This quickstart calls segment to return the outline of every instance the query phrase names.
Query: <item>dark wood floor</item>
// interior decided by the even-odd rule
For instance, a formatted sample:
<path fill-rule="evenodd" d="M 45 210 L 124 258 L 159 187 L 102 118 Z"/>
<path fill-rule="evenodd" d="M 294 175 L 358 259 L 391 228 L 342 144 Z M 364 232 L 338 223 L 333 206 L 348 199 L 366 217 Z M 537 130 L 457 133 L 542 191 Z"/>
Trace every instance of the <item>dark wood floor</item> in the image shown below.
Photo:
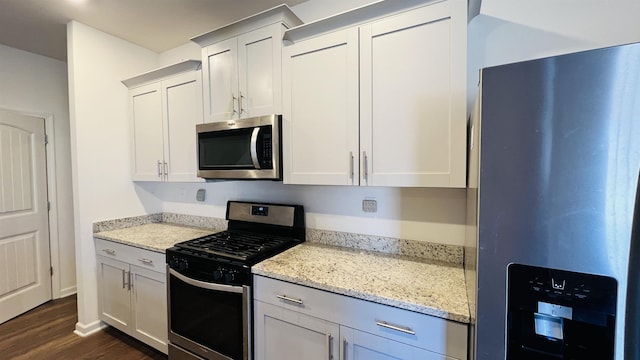
<path fill-rule="evenodd" d="M 18 317 L 0 325 L 0 359 L 32 360 L 41 359 L 116 359 L 129 360 L 158 359 L 166 360 L 168 356 L 110 327 L 86 337 L 81 337 L 73 333 L 77 319 L 77 303 L 76 296 L 71 296 L 66 298 L 50 301 Z"/>

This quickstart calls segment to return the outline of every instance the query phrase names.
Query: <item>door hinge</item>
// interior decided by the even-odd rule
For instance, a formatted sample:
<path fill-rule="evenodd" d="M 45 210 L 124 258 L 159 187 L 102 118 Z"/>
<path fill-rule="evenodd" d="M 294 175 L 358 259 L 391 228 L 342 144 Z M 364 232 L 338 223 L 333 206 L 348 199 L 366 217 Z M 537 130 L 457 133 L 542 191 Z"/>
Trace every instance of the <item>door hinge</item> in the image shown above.
<path fill-rule="evenodd" d="M 53 267 L 50 267 L 50 275 L 53 276 Z"/>
<path fill-rule="evenodd" d="M 48 135 L 45 134 L 44 139 L 45 146 L 46 144 L 47 146 L 49 142 L 48 139 Z"/>
<path fill-rule="evenodd" d="M 51 209 L 51 205 L 50 201 L 47 201 L 47 211 L 50 211 Z"/>

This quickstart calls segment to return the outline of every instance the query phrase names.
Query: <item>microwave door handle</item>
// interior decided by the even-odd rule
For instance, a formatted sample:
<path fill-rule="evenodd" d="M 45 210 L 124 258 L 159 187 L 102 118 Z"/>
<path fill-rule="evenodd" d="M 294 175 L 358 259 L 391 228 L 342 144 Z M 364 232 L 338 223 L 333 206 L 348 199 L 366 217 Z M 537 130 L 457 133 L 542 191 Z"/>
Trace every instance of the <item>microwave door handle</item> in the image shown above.
<path fill-rule="evenodd" d="M 258 138 L 260 130 L 260 128 L 259 127 L 255 127 L 252 132 L 250 146 L 251 158 L 255 169 L 261 169 L 260 164 L 258 159 L 257 146 Z"/>

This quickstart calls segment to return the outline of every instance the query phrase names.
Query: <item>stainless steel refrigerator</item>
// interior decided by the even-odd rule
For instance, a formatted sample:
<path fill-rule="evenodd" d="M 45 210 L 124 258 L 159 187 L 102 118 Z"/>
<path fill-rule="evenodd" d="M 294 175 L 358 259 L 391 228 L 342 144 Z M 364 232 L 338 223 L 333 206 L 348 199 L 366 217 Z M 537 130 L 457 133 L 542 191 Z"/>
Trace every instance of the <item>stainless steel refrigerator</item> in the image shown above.
<path fill-rule="evenodd" d="M 467 231 L 465 265 L 472 321 L 470 329 L 470 358 L 479 360 L 576 359 L 640 359 L 639 288 L 640 228 L 632 233 L 640 167 L 640 43 L 582 52 L 482 69 L 479 96 L 469 126 L 469 174 L 467 196 Z"/>

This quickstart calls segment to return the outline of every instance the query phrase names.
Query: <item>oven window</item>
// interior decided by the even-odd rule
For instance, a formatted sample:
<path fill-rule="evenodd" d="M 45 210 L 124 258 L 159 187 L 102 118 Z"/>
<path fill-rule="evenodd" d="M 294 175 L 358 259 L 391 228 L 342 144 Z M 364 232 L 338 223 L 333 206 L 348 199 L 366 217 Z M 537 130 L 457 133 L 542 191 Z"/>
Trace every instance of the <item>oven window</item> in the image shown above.
<path fill-rule="evenodd" d="M 196 342 L 233 359 L 243 359 L 243 330 L 244 322 L 243 315 L 244 311 L 242 293 L 233 293 L 200 288 L 184 282 L 174 276 L 170 276 L 170 324 L 172 332 Z"/>
<path fill-rule="evenodd" d="M 253 164 L 250 151 L 251 139 L 253 128 L 238 129 L 204 133 L 198 135 L 199 157 L 199 167 L 204 170 L 209 169 L 240 168 L 252 168 Z"/>

